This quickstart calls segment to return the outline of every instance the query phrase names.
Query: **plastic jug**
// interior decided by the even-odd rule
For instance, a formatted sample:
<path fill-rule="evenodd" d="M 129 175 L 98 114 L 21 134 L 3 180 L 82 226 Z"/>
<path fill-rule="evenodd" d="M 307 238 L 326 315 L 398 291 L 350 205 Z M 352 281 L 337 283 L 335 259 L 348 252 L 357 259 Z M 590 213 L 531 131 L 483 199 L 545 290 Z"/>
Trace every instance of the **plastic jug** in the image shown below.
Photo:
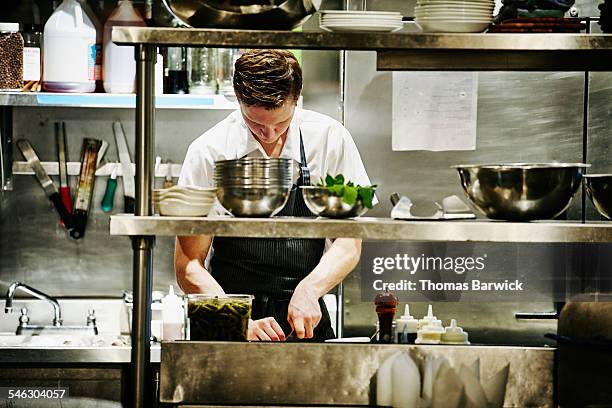
<path fill-rule="evenodd" d="M 43 82 L 44 90 L 52 92 L 93 92 L 95 88 L 96 31 L 92 22 L 86 14 L 77 0 L 64 0 L 51 16 L 45 25 L 44 31 Z"/>
<path fill-rule="evenodd" d="M 133 93 L 135 90 L 135 85 L 136 65 L 133 46 L 119 46 L 111 42 L 112 26 L 146 26 L 144 20 L 134 8 L 130 0 L 121 0 L 104 25 L 103 53 L 104 55 L 103 65 L 104 69 L 103 79 L 104 83 L 104 90 L 108 93 Z"/>

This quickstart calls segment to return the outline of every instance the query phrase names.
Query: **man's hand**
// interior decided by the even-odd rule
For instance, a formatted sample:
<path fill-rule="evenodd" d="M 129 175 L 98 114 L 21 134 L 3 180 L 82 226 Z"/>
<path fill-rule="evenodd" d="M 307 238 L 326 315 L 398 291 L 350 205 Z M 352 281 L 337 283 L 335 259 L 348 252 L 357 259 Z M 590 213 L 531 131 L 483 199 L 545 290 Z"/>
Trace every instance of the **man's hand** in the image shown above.
<path fill-rule="evenodd" d="M 296 288 L 290 301 L 288 308 L 288 321 L 294 331 L 297 338 L 301 339 L 305 338 L 309 339 L 314 337 L 314 330 L 321 320 L 322 314 L 318 300 L 318 297 L 315 290 L 302 281 Z"/>
<path fill-rule="evenodd" d="M 249 320 L 248 334 L 247 339 L 250 341 L 284 341 L 286 340 L 284 332 L 276 320 L 272 316 L 257 320 Z"/>

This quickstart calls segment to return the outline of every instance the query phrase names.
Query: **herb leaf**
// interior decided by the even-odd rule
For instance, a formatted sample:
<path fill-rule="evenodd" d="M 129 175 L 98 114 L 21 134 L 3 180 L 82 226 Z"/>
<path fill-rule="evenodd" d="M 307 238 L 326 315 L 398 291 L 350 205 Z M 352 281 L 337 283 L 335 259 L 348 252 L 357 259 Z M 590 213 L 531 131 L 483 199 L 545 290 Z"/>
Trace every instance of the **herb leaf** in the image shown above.
<path fill-rule="evenodd" d="M 365 207 L 369 209 L 373 208 L 373 202 L 374 192 L 377 186 L 378 185 L 364 186 L 355 185 L 351 180 L 345 184 L 345 177 L 341 174 L 339 174 L 334 177 L 328 174 L 327 173 L 325 180 L 321 180 L 317 185 L 317 186 L 326 188 L 336 196 L 342 197 L 344 202 L 350 205 L 354 205 L 357 200 L 361 199 Z"/>

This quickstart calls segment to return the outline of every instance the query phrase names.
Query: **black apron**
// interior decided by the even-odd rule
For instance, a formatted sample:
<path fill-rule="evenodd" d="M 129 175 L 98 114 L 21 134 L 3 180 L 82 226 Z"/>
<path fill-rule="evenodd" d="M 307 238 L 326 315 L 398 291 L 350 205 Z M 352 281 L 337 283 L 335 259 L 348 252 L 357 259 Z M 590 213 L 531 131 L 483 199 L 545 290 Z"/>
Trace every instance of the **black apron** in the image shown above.
<path fill-rule="evenodd" d="M 252 315 L 253 320 L 273 316 L 287 336 L 292 331 L 287 319 L 289 302 L 297 284 L 307 276 L 318 264 L 323 254 L 325 243 L 325 239 L 261 238 L 236 238 L 214 237 L 213 242 L 214 251 L 210 264 L 210 272 L 226 293 L 249 294 L 254 296 Z M 305 153 L 301 131 L 300 132 L 300 177 L 292 187 L 287 204 L 277 216 L 314 217 L 305 204 L 300 185 L 310 185 L 310 176 Z M 326 306 L 321 298 L 319 302 L 322 314 L 321 322 L 315 327 L 313 341 L 322 341 L 335 337 Z"/>

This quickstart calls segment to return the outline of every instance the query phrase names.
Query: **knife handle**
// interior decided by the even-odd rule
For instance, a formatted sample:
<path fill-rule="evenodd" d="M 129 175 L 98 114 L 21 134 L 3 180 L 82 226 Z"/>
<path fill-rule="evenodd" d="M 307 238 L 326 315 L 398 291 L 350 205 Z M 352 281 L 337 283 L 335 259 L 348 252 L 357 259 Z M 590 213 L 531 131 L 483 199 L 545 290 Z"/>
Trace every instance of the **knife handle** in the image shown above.
<path fill-rule="evenodd" d="M 107 181 L 106 189 L 101 205 L 102 210 L 107 213 L 111 212 L 113 208 L 114 198 L 115 191 L 117 186 L 117 182 L 116 179 L 109 178 Z"/>
<path fill-rule="evenodd" d="M 124 210 L 126 214 L 134 214 L 135 210 L 135 201 L 134 197 L 124 196 Z"/>
<path fill-rule="evenodd" d="M 57 192 L 50 194 L 49 199 L 51 200 L 60 216 L 61 219 L 64 224 L 65 228 L 70 231 L 74 228 L 74 223 L 71 215 L 66 209 L 62 201 L 60 194 Z"/>
<path fill-rule="evenodd" d="M 61 199 L 67 212 L 71 214 L 72 212 L 72 207 L 70 191 L 69 187 L 60 187 L 59 189 L 59 193 L 61 197 Z"/>

